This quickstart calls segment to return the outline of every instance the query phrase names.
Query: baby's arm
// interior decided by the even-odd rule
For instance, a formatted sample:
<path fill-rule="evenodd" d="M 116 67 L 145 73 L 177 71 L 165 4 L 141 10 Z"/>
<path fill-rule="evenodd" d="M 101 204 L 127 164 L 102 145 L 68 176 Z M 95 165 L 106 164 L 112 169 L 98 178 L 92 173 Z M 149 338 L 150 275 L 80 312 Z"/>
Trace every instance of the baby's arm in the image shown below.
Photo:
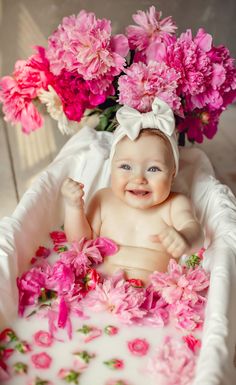
<path fill-rule="evenodd" d="M 78 240 L 83 237 L 90 239 L 92 235 L 92 231 L 89 223 L 85 214 L 83 197 L 84 193 L 82 184 L 71 179 L 67 178 L 62 185 L 61 192 L 64 198 L 65 202 L 65 210 L 64 227 L 65 231 L 68 241 L 73 241 Z"/>
<path fill-rule="evenodd" d="M 178 258 L 184 254 L 190 254 L 196 251 L 202 247 L 203 239 L 203 232 L 201 227 L 194 215 L 191 203 L 187 197 L 181 194 L 174 197 L 170 203 L 170 215 L 173 226 L 167 226 L 157 237 L 158 241 L 161 242 L 166 249 L 174 258 Z"/>

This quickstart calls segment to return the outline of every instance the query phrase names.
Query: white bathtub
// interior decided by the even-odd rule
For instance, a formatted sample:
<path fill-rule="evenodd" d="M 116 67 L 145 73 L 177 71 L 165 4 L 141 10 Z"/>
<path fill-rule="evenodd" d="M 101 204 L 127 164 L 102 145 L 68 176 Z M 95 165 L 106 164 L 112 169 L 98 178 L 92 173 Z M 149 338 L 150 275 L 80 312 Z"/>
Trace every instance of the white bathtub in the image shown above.
<path fill-rule="evenodd" d="M 229 188 L 221 184 L 215 179 L 212 167 L 207 157 L 201 150 L 193 148 L 183 148 L 180 152 L 180 171 L 174 186 L 175 190 L 184 192 L 190 196 L 196 209 L 197 216 L 206 230 L 206 244 L 208 248 L 205 254 L 204 267 L 211 272 L 211 279 L 203 335 L 201 352 L 198 361 L 196 376 L 193 385 L 236 385 L 236 373 L 233 363 L 236 335 L 236 200 Z M 25 271 L 32 256 L 39 244 L 43 243 L 51 230 L 62 224 L 63 212 L 63 207 L 60 195 L 60 186 L 65 177 L 69 175 L 85 184 L 85 200 L 86 202 L 97 189 L 107 186 L 109 182 L 108 157 L 112 134 L 103 132 L 97 132 L 85 126 L 80 132 L 70 139 L 53 162 L 37 179 L 32 186 L 24 195 L 12 216 L 3 218 L 0 223 L 0 327 L 7 325 L 17 314 L 17 298 L 16 277 Z"/>

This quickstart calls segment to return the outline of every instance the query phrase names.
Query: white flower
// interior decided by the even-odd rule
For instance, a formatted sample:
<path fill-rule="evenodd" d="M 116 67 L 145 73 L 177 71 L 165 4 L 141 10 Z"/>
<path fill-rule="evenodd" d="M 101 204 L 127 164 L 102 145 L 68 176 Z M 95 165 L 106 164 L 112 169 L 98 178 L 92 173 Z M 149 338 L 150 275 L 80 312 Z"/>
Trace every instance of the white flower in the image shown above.
<path fill-rule="evenodd" d="M 77 122 L 68 120 L 63 110 L 63 106 L 61 101 L 58 95 L 54 89 L 50 84 L 48 87 L 48 91 L 44 90 L 41 90 L 39 94 L 39 98 L 42 103 L 46 104 L 47 110 L 50 115 L 54 120 L 58 121 L 58 127 L 60 131 L 64 134 L 70 135 L 74 133 L 78 128 L 78 124 Z"/>

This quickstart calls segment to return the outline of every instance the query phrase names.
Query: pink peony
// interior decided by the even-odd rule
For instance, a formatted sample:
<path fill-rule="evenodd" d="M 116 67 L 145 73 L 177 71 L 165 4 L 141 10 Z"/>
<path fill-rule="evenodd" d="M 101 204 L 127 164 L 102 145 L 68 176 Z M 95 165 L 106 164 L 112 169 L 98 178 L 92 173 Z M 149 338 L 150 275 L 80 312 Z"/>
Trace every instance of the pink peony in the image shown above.
<path fill-rule="evenodd" d="M 156 349 L 156 353 L 154 357 L 150 359 L 149 363 L 148 368 L 150 372 L 154 376 L 156 383 L 159 383 L 163 385 L 189 385 L 194 377 L 195 368 L 196 362 L 196 358 L 192 351 L 181 341 L 175 340 L 173 337 L 167 336 L 162 344 L 163 345 Z"/>
<path fill-rule="evenodd" d="M 177 28 L 171 17 L 168 17 L 161 20 L 162 12 L 157 12 L 154 6 L 151 6 L 147 12 L 139 11 L 133 15 L 133 19 L 139 26 L 131 25 L 126 28 L 126 33 L 128 37 L 129 43 L 131 49 L 139 51 L 143 51 L 147 49 L 151 44 L 157 41 L 162 41 L 166 39 L 171 35 L 174 34 Z"/>
<path fill-rule="evenodd" d="M 73 272 L 70 267 L 65 264 L 60 260 L 59 260 L 52 266 L 50 274 L 48 277 L 46 285 L 48 290 L 49 289 L 56 291 L 56 292 L 60 295 L 69 291 L 74 283 L 75 280 L 75 276 Z"/>
<path fill-rule="evenodd" d="M 142 324 L 149 325 L 157 327 L 163 327 L 168 323 L 169 319 L 169 311 L 168 306 L 165 300 L 154 290 L 152 286 L 151 286 L 146 289 L 145 296 L 145 300 L 142 305 L 140 309 L 145 310 L 145 316 L 142 320 Z"/>
<path fill-rule="evenodd" d="M 164 299 L 168 304 L 174 304 L 179 301 L 191 304 L 195 304 L 202 298 L 201 294 L 204 290 L 208 288 L 209 284 L 209 274 L 207 273 L 200 267 L 193 269 L 187 269 L 186 267 L 179 264 L 173 259 L 171 259 L 168 265 L 168 269 L 166 273 L 158 272 L 154 272 L 151 276 L 151 282 L 154 288 Z"/>
<path fill-rule="evenodd" d="M 37 53 L 26 60 L 20 60 L 16 62 L 12 77 L 10 76 L 5 76 L 0 79 L 0 100 L 3 104 L 3 111 L 5 115 L 5 119 L 13 124 L 21 123 L 23 132 L 28 133 L 37 129 L 43 125 L 43 119 L 32 102 L 37 97 L 40 90 L 47 88 L 48 83 L 48 79 L 46 74 L 42 62 L 40 50 Z"/>
<path fill-rule="evenodd" d="M 162 51 L 157 52 L 156 60 L 160 61 L 164 60 L 168 66 L 174 68 L 177 73 L 180 74 L 180 78 L 178 82 L 178 92 L 180 95 L 191 96 L 196 95 L 205 91 L 206 91 L 207 86 L 211 81 L 213 68 L 211 61 L 207 55 L 207 51 L 209 51 L 211 47 L 212 38 L 202 30 L 199 30 L 195 38 L 193 38 L 191 30 L 188 30 L 184 33 L 182 33 L 175 43 L 165 47 L 162 46 Z"/>
<path fill-rule="evenodd" d="M 110 84 L 114 76 L 119 75 L 122 70 L 125 63 L 124 57 L 128 52 L 128 42 L 125 36 L 121 35 L 111 38 L 111 30 L 110 21 L 103 19 L 97 19 L 94 13 L 82 10 L 77 16 L 73 15 L 69 17 L 65 17 L 60 25 L 48 41 L 47 57 L 50 62 L 50 69 L 55 75 L 59 75 L 63 69 L 69 72 L 77 71 L 85 80 L 92 80 L 96 79 L 98 83 L 106 77 L 110 78 Z M 101 90 L 104 91 L 109 87 L 101 82 Z"/>
<path fill-rule="evenodd" d="M 174 320 L 176 327 L 180 329 L 191 331 L 201 328 L 203 324 L 204 318 L 204 311 L 205 301 L 200 301 L 193 305 L 178 301 L 176 304 L 170 306 L 170 312 Z"/>
<path fill-rule="evenodd" d="M 77 276 L 86 274 L 88 269 L 94 263 L 98 264 L 102 262 L 103 260 L 102 256 L 98 248 L 99 247 L 94 246 L 94 240 L 86 240 L 86 238 L 82 238 L 79 242 L 73 242 L 69 250 L 61 253 L 61 262 L 71 267 L 76 275 Z"/>
<path fill-rule="evenodd" d="M 136 319 L 142 318 L 145 314 L 145 310 L 141 310 L 141 306 L 145 299 L 145 293 L 144 289 L 140 288 L 135 288 L 124 280 L 123 273 L 118 271 L 115 275 L 108 279 L 105 279 L 103 284 L 98 284 L 94 290 L 88 293 L 88 294 L 83 300 L 83 305 L 91 307 L 95 311 L 102 311 L 106 310 L 112 313 L 117 316 L 120 320 L 127 323 L 131 323 L 136 321 Z"/>
<path fill-rule="evenodd" d="M 176 111 L 179 111 L 181 107 L 180 99 L 177 95 L 177 83 L 179 76 L 174 69 L 170 68 L 164 63 L 159 63 L 152 61 L 146 65 L 143 63 L 135 63 L 125 70 L 125 75 L 120 76 L 118 83 L 119 85 L 119 102 L 134 108 L 141 112 L 146 112 L 150 111 L 153 100 L 157 97 L 163 100 L 168 104 Z"/>
<path fill-rule="evenodd" d="M 46 264 L 42 267 L 34 267 L 22 275 L 21 278 L 17 277 L 17 285 L 19 293 L 19 306 L 18 310 L 20 315 L 23 315 L 25 307 L 37 303 L 39 297 L 41 293 L 41 288 L 45 288 L 46 280 L 50 273 L 50 267 Z"/>

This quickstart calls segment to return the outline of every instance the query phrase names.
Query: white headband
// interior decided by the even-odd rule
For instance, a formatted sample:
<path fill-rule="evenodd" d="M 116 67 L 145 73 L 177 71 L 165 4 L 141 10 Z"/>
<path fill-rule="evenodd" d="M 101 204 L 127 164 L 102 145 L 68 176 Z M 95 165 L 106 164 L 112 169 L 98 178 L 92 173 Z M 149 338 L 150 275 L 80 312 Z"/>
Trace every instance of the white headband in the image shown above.
<path fill-rule="evenodd" d="M 116 145 L 123 137 L 128 136 L 130 140 L 134 141 L 138 137 L 141 130 L 147 128 L 153 129 L 157 129 L 163 133 L 169 141 L 171 145 L 176 166 L 175 175 L 176 176 L 178 172 L 179 160 L 179 153 L 177 139 L 175 132 L 175 120 L 174 115 L 172 110 L 167 103 L 158 98 L 155 98 L 152 104 L 152 111 L 144 113 L 140 113 L 140 112 L 128 106 L 124 106 L 119 109 L 116 114 L 116 117 L 119 124 L 114 133 L 112 145 L 110 155 L 110 161 L 113 157 L 115 152 Z"/>

